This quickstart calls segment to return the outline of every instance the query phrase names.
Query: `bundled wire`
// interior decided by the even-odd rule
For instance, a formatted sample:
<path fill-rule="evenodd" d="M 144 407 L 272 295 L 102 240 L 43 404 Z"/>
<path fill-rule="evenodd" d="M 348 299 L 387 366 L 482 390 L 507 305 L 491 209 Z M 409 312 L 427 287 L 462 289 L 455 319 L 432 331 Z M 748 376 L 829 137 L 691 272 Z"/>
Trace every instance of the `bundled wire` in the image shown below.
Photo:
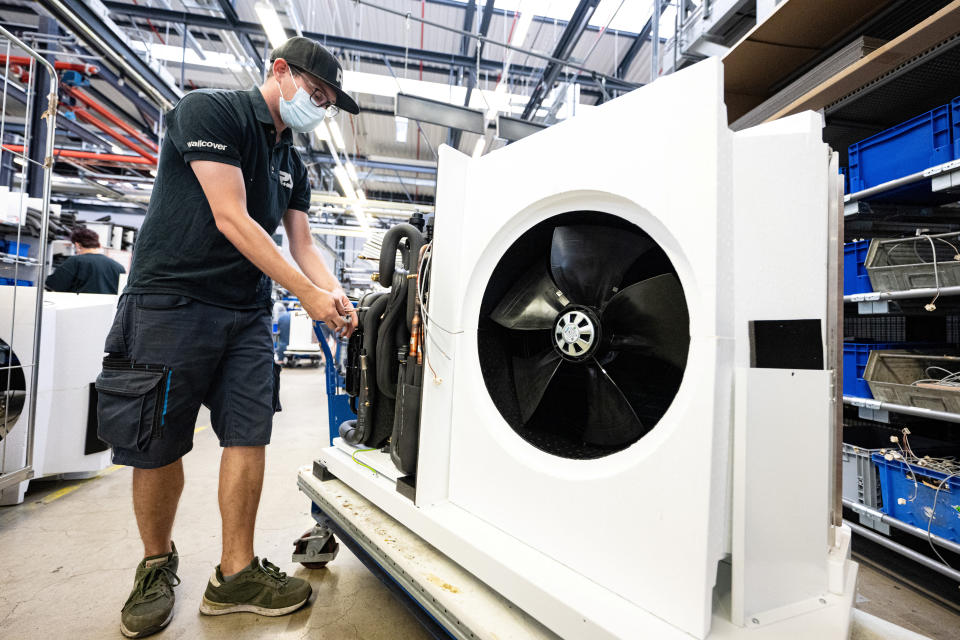
<path fill-rule="evenodd" d="M 426 245 L 418 265 L 418 273 L 417 292 L 420 303 L 420 309 L 423 320 L 421 327 L 423 337 L 421 343 L 424 353 L 424 359 L 433 377 L 433 381 L 439 384 L 442 380 L 437 374 L 430 361 L 430 354 L 427 348 L 428 343 L 432 344 L 446 360 L 452 361 L 451 355 L 447 354 L 430 331 L 433 326 L 444 333 L 451 336 L 462 334 L 464 330 L 449 330 L 436 321 L 428 312 L 430 294 L 426 289 L 426 284 L 429 280 L 432 261 L 432 242 Z"/>
<path fill-rule="evenodd" d="M 936 366 L 930 366 L 925 369 L 923 374 L 929 377 L 912 382 L 910 386 L 920 386 L 924 384 L 934 384 L 949 387 L 955 387 L 960 388 L 960 372 L 952 372 L 942 367 Z M 948 375 L 936 379 L 933 373 L 935 371 L 943 372 Z"/>
<path fill-rule="evenodd" d="M 936 486 L 933 498 L 933 503 L 929 510 L 927 532 L 928 544 L 943 564 L 952 568 L 933 543 L 931 529 L 938 503 L 940 492 L 952 478 L 960 476 L 960 463 L 953 457 L 944 457 L 918 456 L 912 449 L 909 443 L 910 429 L 902 428 L 902 444 L 898 436 L 891 436 L 891 442 L 897 445 L 897 450 L 880 449 L 880 453 L 889 461 L 897 460 L 927 470 L 938 472 L 946 476 Z M 913 480 L 915 494 L 904 502 L 913 502 L 919 496 L 919 485 L 916 472 L 912 469 L 909 477 Z"/>

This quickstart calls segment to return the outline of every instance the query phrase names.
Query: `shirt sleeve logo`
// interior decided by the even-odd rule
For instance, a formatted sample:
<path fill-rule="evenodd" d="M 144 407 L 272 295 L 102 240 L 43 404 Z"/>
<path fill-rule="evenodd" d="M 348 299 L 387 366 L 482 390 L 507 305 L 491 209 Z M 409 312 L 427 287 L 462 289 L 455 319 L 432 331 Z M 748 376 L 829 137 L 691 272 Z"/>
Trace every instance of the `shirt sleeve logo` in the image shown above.
<path fill-rule="evenodd" d="M 227 151 L 227 145 L 204 140 L 195 140 L 187 142 L 187 146 L 190 148 L 207 148 L 214 149 L 220 151 Z"/>
<path fill-rule="evenodd" d="M 292 189 L 293 185 L 293 181 L 292 176 L 290 173 L 283 171 L 278 171 L 279 177 L 280 185 L 289 189 Z"/>

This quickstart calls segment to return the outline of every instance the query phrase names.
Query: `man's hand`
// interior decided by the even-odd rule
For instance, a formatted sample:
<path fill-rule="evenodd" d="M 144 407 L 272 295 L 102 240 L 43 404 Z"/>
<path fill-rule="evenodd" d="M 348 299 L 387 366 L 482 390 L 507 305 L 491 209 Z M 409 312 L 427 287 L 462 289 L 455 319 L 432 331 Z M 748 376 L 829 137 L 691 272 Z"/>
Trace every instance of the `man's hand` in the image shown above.
<path fill-rule="evenodd" d="M 337 302 L 338 311 L 342 317 L 348 319 L 344 328 L 343 338 L 349 338 L 358 326 L 358 315 L 356 309 L 342 288 L 338 287 L 331 291 Z"/>
<path fill-rule="evenodd" d="M 314 320 L 323 322 L 338 335 L 345 328 L 345 323 L 339 310 L 336 297 L 330 292 L 318 287 L 312 287 L 306 295 L 299 296 L 300 303 L 309 316 Z"/>

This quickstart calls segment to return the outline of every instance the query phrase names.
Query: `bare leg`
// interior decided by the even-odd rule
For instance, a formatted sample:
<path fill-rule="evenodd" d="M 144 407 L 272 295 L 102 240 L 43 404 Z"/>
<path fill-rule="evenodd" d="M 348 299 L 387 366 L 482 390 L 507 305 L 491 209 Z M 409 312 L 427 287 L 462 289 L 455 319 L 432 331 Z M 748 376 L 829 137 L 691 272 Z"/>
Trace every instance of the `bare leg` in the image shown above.
<path fill-rule="evenodd" d="M 135 515 L 143 544 L 145 557 L 164 554 L 171 552 L 171 535 L 179 499 L 184 485 L 182 459 L 157 469 L 133 469 L 133 498 Z"/>
<path fill-rule="evenodd" d="M 256 517 L 263 481 L 265 458 L 265 446 L 251 447 L 237 446 L 224 448 L 220 466 L 219 501 L 222 523 L 222 545 L 221 570 L 224 575 L 230 575 L 240 571 L 250 564 L 254 556 L 253 542 Z"/>

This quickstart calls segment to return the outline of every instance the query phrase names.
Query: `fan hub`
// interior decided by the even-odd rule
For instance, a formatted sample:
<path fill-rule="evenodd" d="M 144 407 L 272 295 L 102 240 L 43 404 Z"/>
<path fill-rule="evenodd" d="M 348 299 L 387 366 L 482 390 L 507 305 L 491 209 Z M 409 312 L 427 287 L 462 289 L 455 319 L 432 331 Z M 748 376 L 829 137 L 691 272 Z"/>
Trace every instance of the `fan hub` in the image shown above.
<path fill-rule="evenodd" d="M 597 317 L 590 309 L 580 306 L 571 306 L 563 310 L 557 317 L 554 324 L 554 347 L 561 356 L 567 360 L 580 361 L 593 356 L 599 343 L 600 333 L 600 326 Z"/>

